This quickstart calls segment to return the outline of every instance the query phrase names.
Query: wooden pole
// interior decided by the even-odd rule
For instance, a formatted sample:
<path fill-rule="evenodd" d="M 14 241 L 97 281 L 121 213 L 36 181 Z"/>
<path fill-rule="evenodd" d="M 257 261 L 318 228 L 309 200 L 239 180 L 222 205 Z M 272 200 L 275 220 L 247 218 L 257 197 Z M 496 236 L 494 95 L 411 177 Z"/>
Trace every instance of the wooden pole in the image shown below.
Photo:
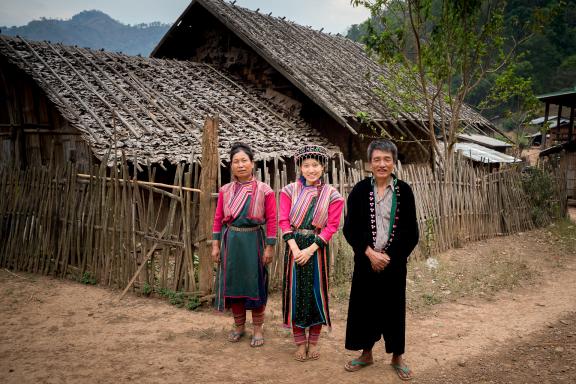
<path fill-rule="evenodd" d="M 200 194 L 199 217 L 199 234 L 198 238 L 199 248 L 199 290 L 208 294 L 212 292 L 213 269 L 213 263 L 211 257 L 211 246 L 209 241 L 211 238 L 213 217 L 215 209 L 215 202 L 212 198 L 212 193 L 216 191 L 219 165 L 218 142 L 218 132 L 219 118 L 216 116 L 207 118 L 204 125 L 202 143 L 202 164 L 200 180 L 200 189 L 204 192 Z"/>
<path fill-rule="evenodd" d="M 120 179 L 119 182 L 122 183 L 127 183 L 150 186 L 163 188 L 174 189 L 182 190 L 190 192 L 196 192 L 201 193 L 201 190 L 192 188 L 175 185 L 165 184 L 164 183 L 148 182 L 136 180 L 124 180 Z M 77 177 L 82 178 L 95 178 L 98 176 L 83 174 L 77 174 Z M 113 180 L 108 177 L 103 178 L 108 181 Z"/>
<path fill-rule="evenodd" d="M 148 259 L 150 258 L 156 249 L 158 245 L 158 243 L 154 243 L 152 247 L 149 251 L 145 258 L 143 259 L 141 264 L 140 266 L 127 285 L 121 294 L 118 298 L 118 302 L 119 301 L 123 298 L 137 278 L 141 272 L 147 264 Z"/>

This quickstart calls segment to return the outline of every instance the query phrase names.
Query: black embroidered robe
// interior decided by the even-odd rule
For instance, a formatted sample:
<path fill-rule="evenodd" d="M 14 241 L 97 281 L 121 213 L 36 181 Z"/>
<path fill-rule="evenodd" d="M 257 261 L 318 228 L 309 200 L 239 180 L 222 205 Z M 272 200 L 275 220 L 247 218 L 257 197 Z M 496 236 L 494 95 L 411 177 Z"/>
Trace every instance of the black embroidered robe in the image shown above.
<path fill-rule="evenodd" d="M 349 195 L 347 205 L 348 212 L 345 221 L 343 231 L 346 239 L 354 251 L 354 269 L 349 304 L 345 348 L 351 350 L 371 349 L 375 342 L 384 337 L 387 353 L 403 354 L 405 347 L 406 267 L 408 257 L 417 244 L 419 237 L 414 196 L 409 185 L 398 179 L 394 190 L 396 197 L 396 209 L 390 216 L 394 221 L 389 238 L 384 250 L 390 257 L 390 264 L 382 271 L 376 272 L 372 269 L 370 261 L 364 252 L 368 246 L 373 248 L 376 237 L 374 195 L 371 177 L 357 183 Z"/>

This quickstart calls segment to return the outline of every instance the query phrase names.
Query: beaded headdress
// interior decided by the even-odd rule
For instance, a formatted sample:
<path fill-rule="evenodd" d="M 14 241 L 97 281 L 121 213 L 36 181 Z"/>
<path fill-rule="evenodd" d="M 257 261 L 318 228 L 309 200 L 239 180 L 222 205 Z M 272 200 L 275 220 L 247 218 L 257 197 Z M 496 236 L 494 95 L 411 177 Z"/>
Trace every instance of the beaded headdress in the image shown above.
<path fill-rule="evenodd" d="M 328 163 L 329 157 L 327 149 L 321 146 L 317 145 L 306 145 L 301 147 L 295 152 L 294 157 L 297 166 L 300 166 L 303 160 L 310 158 L 317 159 L 325 168 Z"/>

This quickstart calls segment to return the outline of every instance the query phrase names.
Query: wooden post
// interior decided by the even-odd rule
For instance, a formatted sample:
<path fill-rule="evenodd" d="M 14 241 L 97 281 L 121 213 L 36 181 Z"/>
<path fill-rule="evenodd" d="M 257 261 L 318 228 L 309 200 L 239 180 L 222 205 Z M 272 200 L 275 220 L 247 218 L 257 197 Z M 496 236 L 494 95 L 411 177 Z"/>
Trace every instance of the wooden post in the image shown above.
<path fill-rule="evenodd" d="M 200 183 L 200 188 L 202 192 L 200 196 L 199 213 L 199 234 L 198 238 L 199 248 L 199 287 L 204 295 L 210 294 L 212 290 L 213 270 L 213 264 L 211 256 L 211 238 L 213 218 L 216 202 L 212 197 L 212 193 L 216 192 L 217 186 L 219 162 L 218 141 L 218 133 L 219 117 L 207 118 L 204 125 L 202 141 L 202 151 Z"/>

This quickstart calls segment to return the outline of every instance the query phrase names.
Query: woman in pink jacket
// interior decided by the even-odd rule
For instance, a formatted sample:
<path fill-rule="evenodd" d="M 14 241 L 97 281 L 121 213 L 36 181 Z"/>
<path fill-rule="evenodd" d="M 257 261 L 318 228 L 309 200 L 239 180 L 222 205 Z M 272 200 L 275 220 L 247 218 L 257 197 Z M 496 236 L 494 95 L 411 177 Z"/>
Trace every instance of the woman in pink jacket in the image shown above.
<path fill-rule="evenodd" d="M 234 318 L 234 328 L 227 337 L 230 342 L 237 342 L 245 335 L 246 310 L 251 310 L 254 330 L 250 346 L 259 347 L 264 344 L 263 330 L 264 314 L 268 296 L 268 271 L 267 264 L 271 263 L 276 237 L 276 202 L 274 193 L 268 185 L 257 180 L 253 176 L 254 156 L 250 147 L 242 143 L 235 143 L 230 152 L 231 171 L 233 180 L 220 188 L 213 226 L 212 258 L 218 263 L 215 292 L 215 308 L 221 311 L 231 307 Z"/>
<path fill-rule="evenodd" d="M 317 347 L 322 325 L 331 326 L 328 303 L 329 263 L 328 243 L 334 233 L 338 230 L 344 199 L 333 187 L 323 182 L 323 176 L 329 157 L 325 148 L 314 145 L 308 145 L 299 149 L 295 155 L 295 160 L 301 174 L 297 181 L 286 186 L 280 193 L 279 225 L 283 232 L 283 238 L 287 244 L 284 263 L 283 300 L 283 325 L 292 329 L 297 349 L 294 356 L 297 361 L 315 360 L 320 357 Z"/>

